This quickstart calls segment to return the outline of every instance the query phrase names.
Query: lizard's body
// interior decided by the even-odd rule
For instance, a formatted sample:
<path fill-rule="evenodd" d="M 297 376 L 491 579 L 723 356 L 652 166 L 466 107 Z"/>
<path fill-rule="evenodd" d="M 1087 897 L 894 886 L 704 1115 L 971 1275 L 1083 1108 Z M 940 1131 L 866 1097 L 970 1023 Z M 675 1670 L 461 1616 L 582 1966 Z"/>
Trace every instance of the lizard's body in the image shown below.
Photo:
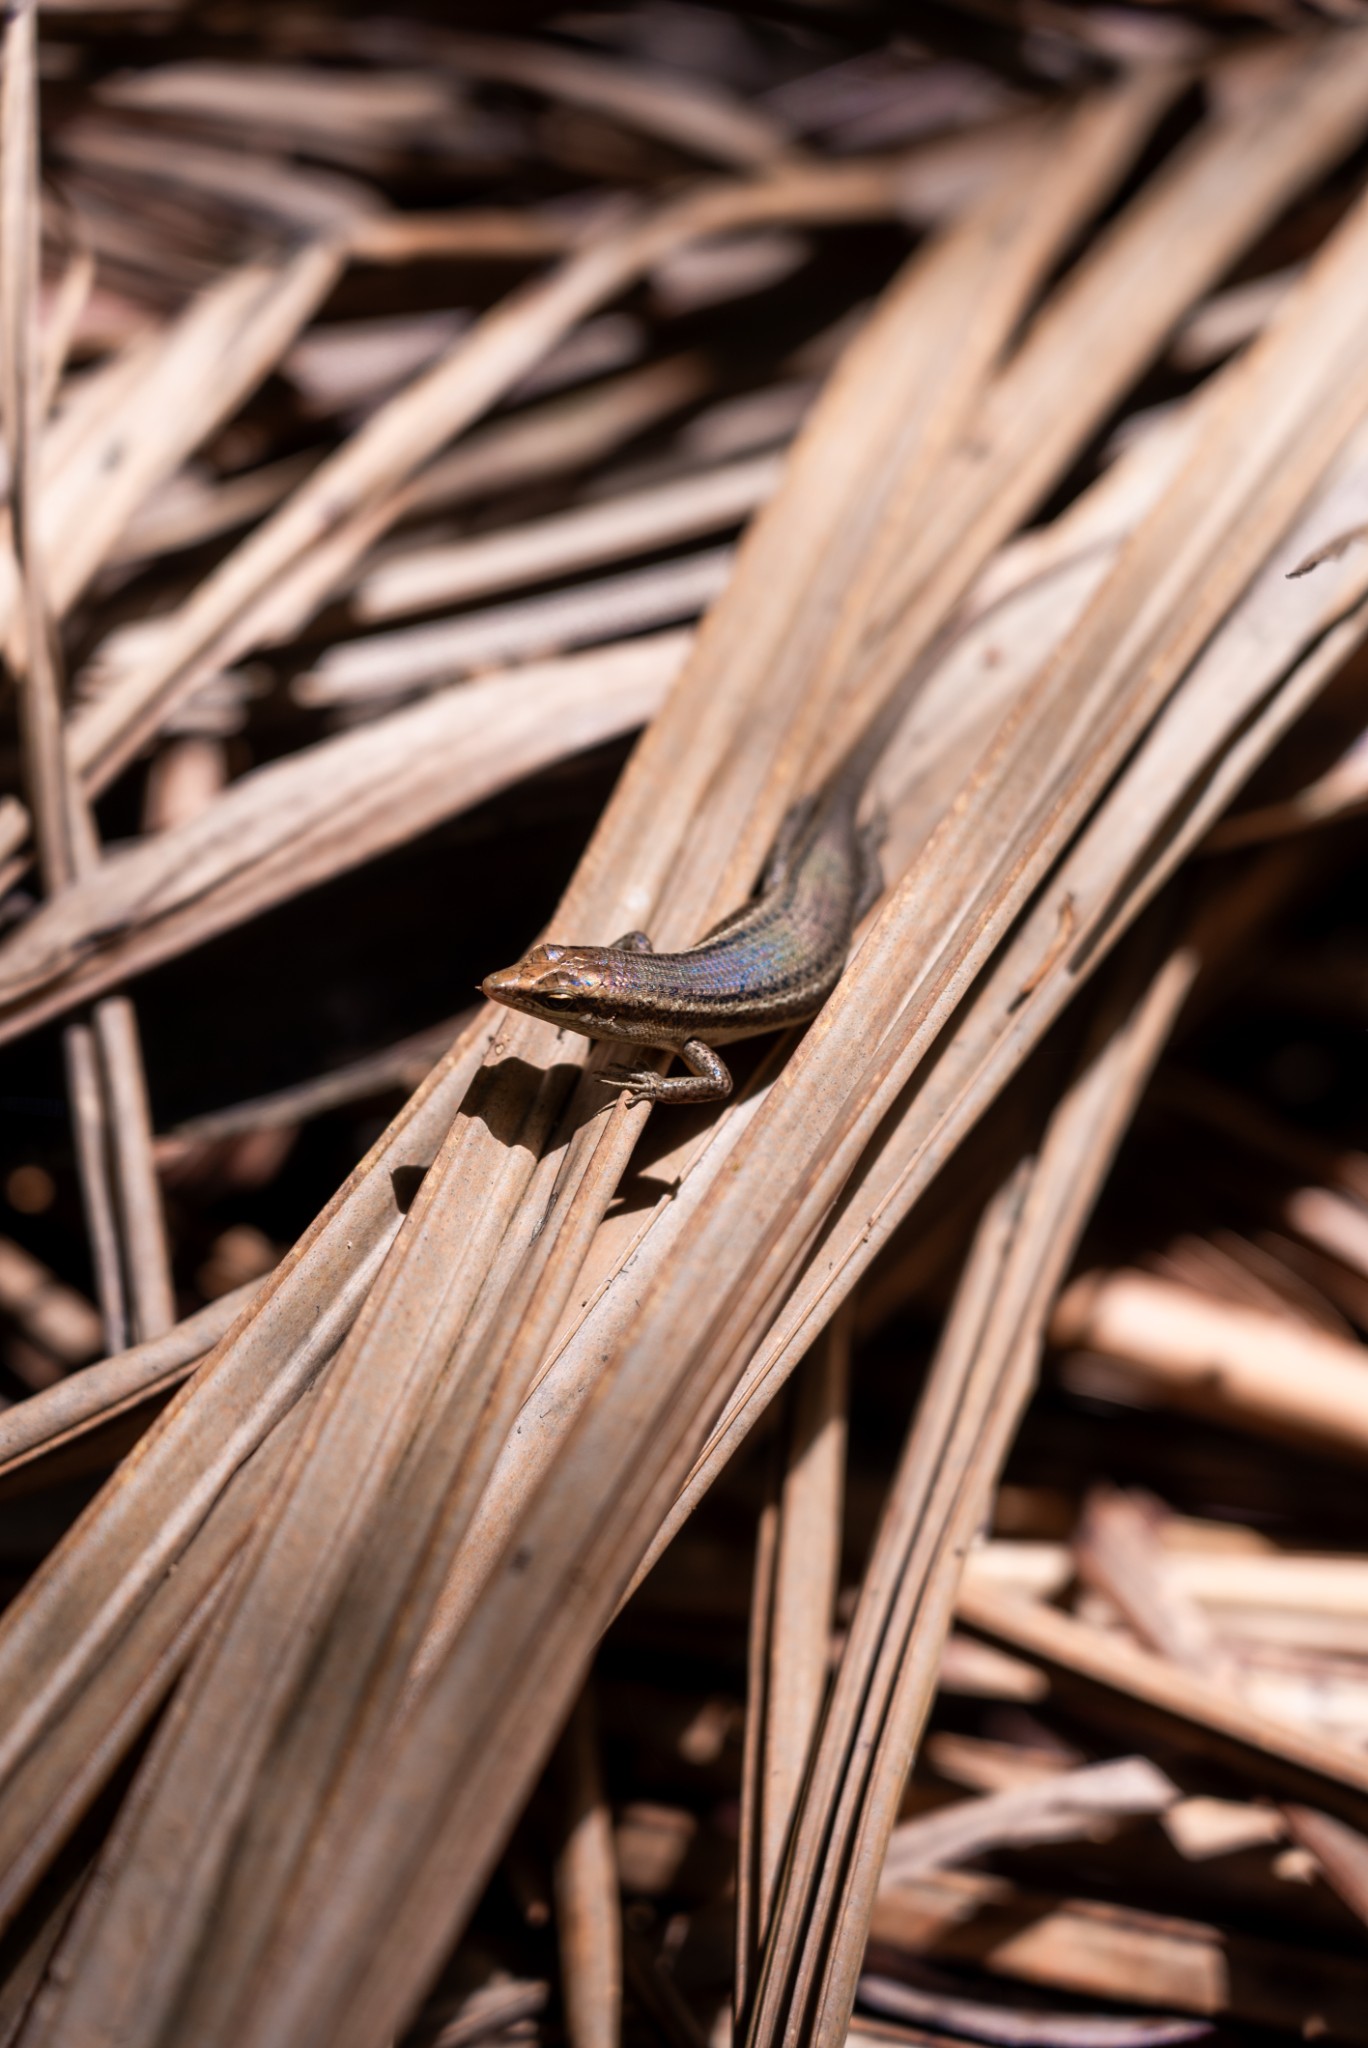
<path fill-rule="evenodd" d="M 847 772 L 825 794 L 790 813 L 755 897 L 726 918 L 695 945 L 679 953 L 655 954 L 645 933 L 630 933 L 609 947 L 540 945 L 514 966 L 491 974 L 482 985 L 488 997 L 583 1034 L 673 1051 L 690 1067 L 690 1075 L 665 1079 L 649 1071 L 603 1074 L 605 1083 L 631 1088 L 633 1100 L 695 1102 L 726 1099 L 732 1079 L 715 1046 L 812 1017 L 840 978 L 856 923 L 881 886 L 874 847 L 878 830 L 856 824 L 862 779 Z"/>

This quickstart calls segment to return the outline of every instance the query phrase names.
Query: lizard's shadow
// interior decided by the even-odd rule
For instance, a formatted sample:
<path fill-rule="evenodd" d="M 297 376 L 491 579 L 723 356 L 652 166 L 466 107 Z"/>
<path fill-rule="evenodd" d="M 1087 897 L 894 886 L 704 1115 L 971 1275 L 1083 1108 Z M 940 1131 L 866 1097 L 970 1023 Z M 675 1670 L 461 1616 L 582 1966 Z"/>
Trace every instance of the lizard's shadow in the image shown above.
<path fill-rule="evenodd" d="M 544 1070 L 515 1056 L 479 1068 L 461 1104 L 459 1114 L 484 1123 L 492 1138 L 510 1148 L 527 1141 L 526 1124 L 538 1089 L 548 1082 L 557 1088 L 563 1108 L 582 1072 L 573 1062 Z M 395 1204 L 402 1214 L 408 1213 L 429 1170 L 430 1163 L 398 1165 L 391 1170 L 390 1178 Z"/>

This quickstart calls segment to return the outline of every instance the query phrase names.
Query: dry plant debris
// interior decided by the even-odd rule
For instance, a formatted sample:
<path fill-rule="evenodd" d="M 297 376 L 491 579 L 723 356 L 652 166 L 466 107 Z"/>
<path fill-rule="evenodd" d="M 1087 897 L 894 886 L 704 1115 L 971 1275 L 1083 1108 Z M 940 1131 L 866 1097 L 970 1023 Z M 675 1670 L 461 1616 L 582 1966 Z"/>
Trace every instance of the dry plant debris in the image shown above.
<path fill-rule="evenodd" d="M 562 11 L 9 1 L 0 82 L 0 395 L 7 489 L 0 580 L 6 714 L 0 820 L 0 1537 L 0 2045 L 11 2048 L 446 2048 L 481 2042 L 833 2048 L 846 2041 L 1045 2048 L 1368 2039 L 1368 1103 L 1361 1081 L 1368 961 L 1361 886 L 1368 777 L 1368 30 L 1358 5 L 716 7 L 666 0 Z M 595 1084 L 611 1050 L 471 1001 L 471 985 L 544 932 L 686 944 L 747 895 L 789 806 L 868 743 L 886 879 L 834 996 L 807 1031 L 745 1052 L 723 1110 L 650 1113 Z"/>

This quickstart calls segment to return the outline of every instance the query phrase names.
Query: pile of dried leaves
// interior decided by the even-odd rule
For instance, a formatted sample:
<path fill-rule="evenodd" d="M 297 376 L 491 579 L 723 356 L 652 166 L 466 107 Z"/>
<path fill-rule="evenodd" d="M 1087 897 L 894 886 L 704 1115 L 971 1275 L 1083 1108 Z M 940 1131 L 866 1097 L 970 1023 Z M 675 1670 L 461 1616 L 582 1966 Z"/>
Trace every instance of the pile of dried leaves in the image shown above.
<path fill-rule="evenodd" d="M 1368 2041 L 1368 1361 L 1368 1119 L 1360 1052 L 1368 983 L 1361 812 L 1368 800 L 1368 27 L 1288 10 L 715 8 L 678 0 L 525 17 L 426 6 L 10 3 L 0 93 L 0 366 L 9 492 L 0 594 L 7 680 L 0 914 L 0 1391 L 0 2043 L 39 2048 L 435 2048 L 490 2041 L 1138 2048 L 1191 2039 Z M 614 1051 L 469 998 L 537 935 L 686 944 L 748 893 L 788 807 L 874 730 L 887 886 L 818 1022 L 745 1051 L 723 1110 L 650 1112 L 595 1082 Z"/>

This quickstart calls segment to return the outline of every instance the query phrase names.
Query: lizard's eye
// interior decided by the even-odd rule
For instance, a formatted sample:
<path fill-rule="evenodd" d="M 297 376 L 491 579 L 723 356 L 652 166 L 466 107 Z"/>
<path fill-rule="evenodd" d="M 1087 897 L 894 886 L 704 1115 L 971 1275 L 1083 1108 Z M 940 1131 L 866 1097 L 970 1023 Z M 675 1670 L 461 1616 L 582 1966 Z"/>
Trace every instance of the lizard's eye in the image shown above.
<path fill-rule="evenodd" d="M 538 979 L 537 994 L 543 1000 L 568 1002 L 587 993 L 594 992 L 602 986 L 603 976 L 599 969 L 580 967 L 558 967 Z"/>

